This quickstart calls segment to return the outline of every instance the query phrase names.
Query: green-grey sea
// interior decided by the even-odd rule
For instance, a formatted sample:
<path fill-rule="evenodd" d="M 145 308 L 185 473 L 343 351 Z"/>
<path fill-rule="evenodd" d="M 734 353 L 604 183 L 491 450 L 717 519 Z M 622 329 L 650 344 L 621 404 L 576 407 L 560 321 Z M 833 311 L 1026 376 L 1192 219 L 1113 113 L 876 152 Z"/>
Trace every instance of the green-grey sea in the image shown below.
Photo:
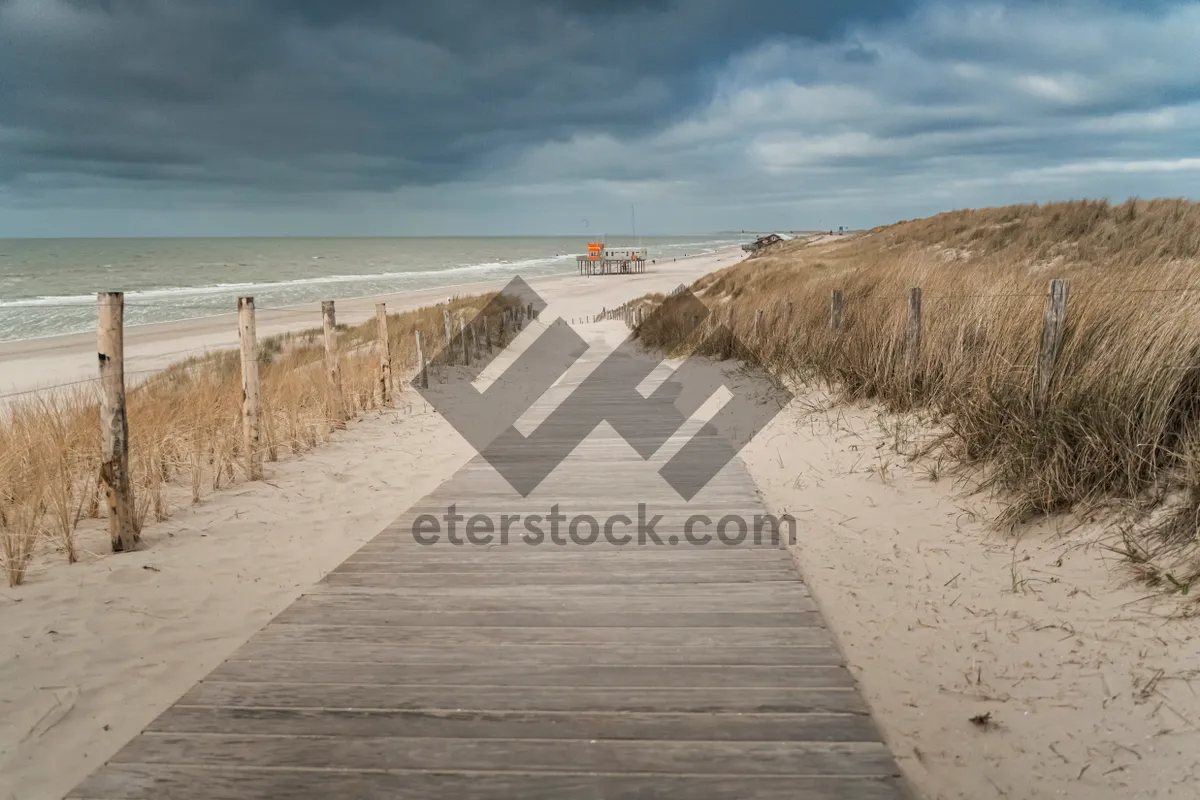
<path fill-rule="evenodd" d="M 573 271 L 575 255 L 587 252 L 586 237 L 460 238 L 21 239 L 0 241 L 0 341 L 91 331 L 95 328 L 95 294 L 99 291 L 125 291 L 127 324 L 195 318 L 233 311 L 238 295 L 253 295 L 259 308 L 286 306 L 328 299 L 369 296 L 519 276 L 526 278 Z M 656 259 L 706 253 L 744 240 L 725 234 L 675 237 L 644 237 L 638 242 L 610 240 L 611 245 L 641 244 Z"/>

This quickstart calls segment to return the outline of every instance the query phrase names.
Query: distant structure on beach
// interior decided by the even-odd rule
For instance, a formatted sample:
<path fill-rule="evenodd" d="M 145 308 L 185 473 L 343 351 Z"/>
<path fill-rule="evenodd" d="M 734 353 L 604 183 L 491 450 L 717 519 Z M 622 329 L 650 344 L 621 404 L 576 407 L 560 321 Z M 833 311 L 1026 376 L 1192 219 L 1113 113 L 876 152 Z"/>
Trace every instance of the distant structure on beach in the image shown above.
<path fill-rule="evenodd" d="M 753 242 L 743 245 L 743 250 L 750 252 L 757 252 L 762 249 L 771 245 L 784 241 L 789 241 L 795 238 L 792 234 L 786 233 L 774 232 L 760 237 Z"/>
<path fill-rule="evenodd" d="M 588 276 L 601 275 L 642 273 L 646 271 L 647 250 L 643 248 L 609 246 L 602 242 L 588 244 L 588 255 L 576 256 L 579 274 Z"/>

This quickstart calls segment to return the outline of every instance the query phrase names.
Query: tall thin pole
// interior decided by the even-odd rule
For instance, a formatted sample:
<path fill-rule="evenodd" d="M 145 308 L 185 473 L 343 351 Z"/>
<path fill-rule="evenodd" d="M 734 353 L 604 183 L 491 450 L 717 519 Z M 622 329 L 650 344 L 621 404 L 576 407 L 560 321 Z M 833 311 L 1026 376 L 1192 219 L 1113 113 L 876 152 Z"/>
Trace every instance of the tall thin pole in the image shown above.
<path fill-rule="evenodd" d="M 388 329 L 386 303 L 376 303 L 377 330 L 380 352 L 379 377 L 379 393 L 382 406 L 389 407 L 393 404 L 394 387 L 392 374 L 390 340 Z"/>
<path fill-rule="evenodd" d="M 470 366 L 470 357 L 468 345 L 466 325 L 464 316 L 460 311 L 458 320 L 459 324 L 459 334 L 461 341 L 461 345 L 462 361 L 465 366 Z"/>
<path fill-rule="evenodd" d="M 335 305 L 334 301 L 322 301 L 322 312 L 324 339 L 326 354 L 326 363 L 329 379 L 331 395 L 331 411 L 333 426 L 339 429 L 346 428 L 346 418 L 339 361 L 337 347 Z"/>
<path fill-rule="evenodd" d="M 243 398 L 243 434 L 247 477 L 251 482 L 263 478 L 263 463 L 260 448 L 261 427 L 260 396 L 260 383 L 256 334 L 255 306 L 253 297 L 238 297 L 238 319 L 241 350 L 241 363 Z"/>
<path fill-rule="evenodd" d="M 423 341 L 421 331 L 415 331 L 416 348 L 418 365 L 418 382 L 421 388 L 429 388 L 428 368 L 424 352 Z"/>
<path fill-rule="evenodd" d="M 98 354 L 101 395 L 100 405 L 101 453 L 100 478 L 103 483 L 108 507 L 108 523 L 112 552 L 129 552 L 135 550 L 139 539 L 134 518 L 134 501 L 130 479 L 128 450 L 129 434 L 125 398 L 123 351 L 123 320 L 124 298 L 122 292 L 107 292 L 98 294 Z"/>
<path fill-rule="evenodd" d="M 840 331 L 842 327 L 844 307 L 844 291 L 841 289 L 834 289 L 831 293 L 831 297 L 829 326 L 832 331 L 836 332 Z"/>
<path fill-rule="evenodd" d="M 922 289 L 918 287 L 910 288 L 909 305 L 909 315 L 906 333 L 906 358 L 907 366 L 910 372 L 914 370 L 919 360 L 922 338 Z"/>
<path fill-rule="evenodd" d="M 1066 280 L 1056 279 L 1050 281 L 1049 288 L 1044 305 L 1043 334 L 1037 376 L 1037 401 L 1040 407 L 1048 400 L 1054 376 L 1065 336 L 1069 295 L 1069 285 Z"/>

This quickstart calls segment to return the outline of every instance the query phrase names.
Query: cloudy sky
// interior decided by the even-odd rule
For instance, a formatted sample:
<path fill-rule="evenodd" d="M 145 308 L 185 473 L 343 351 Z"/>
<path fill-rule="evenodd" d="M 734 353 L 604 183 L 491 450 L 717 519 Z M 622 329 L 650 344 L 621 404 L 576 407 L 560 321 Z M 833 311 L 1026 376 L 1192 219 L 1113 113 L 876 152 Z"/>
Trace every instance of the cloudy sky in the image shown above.
<path fill-rule="evenodd" d="M 533 234 L 625 229 L 634 202 L 642 233 L 873 225 L 959 207 L 1081 197 L 1196 196 L 1200 178 L 1200 3 L 840 0 L 0 0 L 0 236 L 177 235 Z"/>

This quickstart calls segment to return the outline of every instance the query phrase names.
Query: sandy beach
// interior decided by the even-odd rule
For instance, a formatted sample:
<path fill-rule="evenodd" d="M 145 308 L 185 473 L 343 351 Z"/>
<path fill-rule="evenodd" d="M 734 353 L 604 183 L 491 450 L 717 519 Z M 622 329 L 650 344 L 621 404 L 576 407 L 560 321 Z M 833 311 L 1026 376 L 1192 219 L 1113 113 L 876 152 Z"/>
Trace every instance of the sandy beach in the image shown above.
<path fill-rule="evenodd" d="M 554 302 L 560 316 L 589 314 L 648 292 L 667 291 L 719 267 L 733 263 L 744 255 L 737 247 L 716 253 L 657 263 L 647 274 L 594 277 L 590 283 L 573 273 L 530 279 L 529 283 L 548 302 Z M 0 343 L 0 396 L 24 392 L 94 377 L 96 339 L 94 334 L 77 334 Z M 132 380 L 192 355 L 239 345 L 235 310 L 229 314 L 203 317 L 184 321 L 128 326 L 125 331 L 126 372 Z M 508 280 L 478 282 L 398 294 L 336 300 L 338 323 L 358 324 L 374 316 L 376 303 L 386 302 L 389 312 L 405 311 L 440 302 L 452 295 L 468 295 L 501 289 Z M 320 304 L 257 311 L 258 337 L 321 327 Z"/>
<path fill-rule="evenodd" d="M 833 406 L 822 396 L 801 388 L 796 399 L 741 454 L 770 510 L 795 515 L 801 528 L 793 555 L 917 796 L 931 800 L 1076 797 L 1124 799 L 1193 797 L 1200 704 L 1194 687 L 1200 655 L 1187 619 L 1168 619 L 1141 601 L 1147 593 L 1104 551 L 1101 530 L 1066 517 L 1007 538 L 988 527 L 997 509 L 987 498 L 963 494 L 952 476 L 933 481 L 928 466 L 904 459 L 900 430 L 920 437 L 920 428 L 869 406 Z M 444 420 L 408 391 L 393 410 L 368 414 L 314 452 L 269 466 L 265 481 L 220 491 L 145 531 L 146 549 L 130 555 L 108 556 L 97 530 L 80 537 L 90 552 L 81 564 L 34 562 L 27 585 L 0 594 L 0 798 L 60 798 L 285 607 L 474 454 Z M 644 275 L 613 279 L 551 278 L 534 283 L 550 306 L 542 320 L 578 318 L 651 291 L 666 291 L 742 257 L 727 252 L 661 266 Z M 230 344 L 226 318 L 134 329 L 129 346 L 150 363 L 177 349 Z M 89 357 L 86 341 L 28 342 L 23 364 L 44 358 L 58 365 L 42 373 L 52 380 L 70 379 Z M 597 338 L 614 344 L 626 334 L 618 321 L 590 324 Z M 445 298 L 445 291 L 389 299 L 397 310 Z M 342 303 L 348 322 L 373 313 L 372 299 Z M 308 317 L 275 320 L 276 330 L 312 325 Z M 748 379 L 731 365 L 713 365 L 737 381 Z M 23 380 L 6 361 L 4 380 Z"/>
<path fill-rule="evenodd" d="M 268 466 L 266 480 L 215 493 L 197 505 L 181 504 L 172 518 L 144 530 L 145 550 L 119 557 L 107 553 L 106 535 L 96 525 L 79 531 L 85 558 L 76 565 L 36 558 L 24 586 L 0 591 L 0 798 L 40 800 L 61 797 L 300 594 L 468 460 L 474 451 L 446 422 L 411 391 L 401 396 L 396 409 L 361 418 L 316 451 Z M 742 258 L 741 251 L 733 250 L 653 266 L 646 274 L 586 279 L 573 275 L 530 281 L 549 306 L 542 320 L 582 318 L 650 292 L 665 292 Z M 86 378 L 95 358 L 92 337 L 72 336 L 6 345 L 0 363 L 0 385 L 25 388 Z M 185 352 L 237 345 L 233 316 L 127 330 L 127 353 L 141 369 L 165 366 Z M 400 310 L 501 286 L 489 284 L 386 298 L 390 309 Z M 319 324 L 316 308 L 260 324 L 260 334 L 307 328 Z M 339 320 L 357 322 L 373 315 L 376 298 L 339 302 Z"/>
<path fill-rule="evenodd" d="M 1176 604 L 1147 602 L 1148 591 L 1104 545 L 1113 543 L 1112 530 L 1067 516 L 1024 529 L 1019 536 L 998 533 L 989 525 L 1000 506 L 986 496 L 965 494 L 953 474 L 931 480 L 929 463 L 913 463 L 896 451 L 898 429 L 920 436 L 920 429 L 871 407 L 832 406 L 825 397 L 806 391 L 741 452 L 770 510 L 795 515 L 800 531 L 793 557 L 839 642 L 906 777 L 925 800 L 1014 800 L 1018 798 L 1087 798 L 1097 800 L 1195 797 L 1200 715 L 1200 652 L 1193 619 L 1179 617 Z"/>

